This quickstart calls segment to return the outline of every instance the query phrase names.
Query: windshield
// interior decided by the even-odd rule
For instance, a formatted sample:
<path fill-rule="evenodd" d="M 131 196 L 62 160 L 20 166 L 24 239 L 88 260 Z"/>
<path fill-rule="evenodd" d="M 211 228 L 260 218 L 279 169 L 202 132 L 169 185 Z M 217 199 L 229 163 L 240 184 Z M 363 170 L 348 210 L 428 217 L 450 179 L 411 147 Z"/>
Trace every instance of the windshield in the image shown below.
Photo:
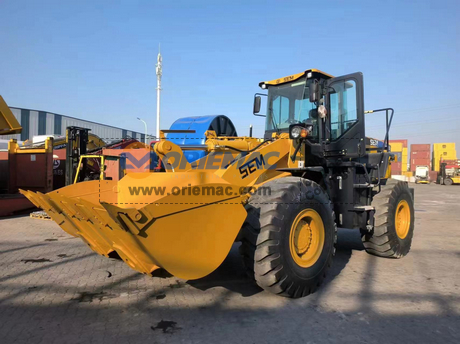
<path fill-rule="evenodd" d="M 305 80 L 296 81 L 278 86 L 270 86 L 268 89 L 268 100 L 267 111 L 266 130 L 279 130 L 288 129 L 290 124 L 302 122 L 310 118 L 315 124 L 317 119 L 310 116 L 310 110 L 316 109 L 316 105 L 308 100 L 310 90 L 306 86 L 306 80 Z"/>

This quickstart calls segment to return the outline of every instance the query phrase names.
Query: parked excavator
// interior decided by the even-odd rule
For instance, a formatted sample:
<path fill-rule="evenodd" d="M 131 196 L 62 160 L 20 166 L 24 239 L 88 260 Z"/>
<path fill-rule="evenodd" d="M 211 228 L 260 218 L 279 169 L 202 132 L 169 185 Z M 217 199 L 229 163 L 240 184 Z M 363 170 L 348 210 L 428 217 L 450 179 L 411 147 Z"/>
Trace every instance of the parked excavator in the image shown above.
<path fill-rule="evenodd" d="M 368 253 L 381 257 L 400 258 L 409 253 L 414 230 L 414 193 L 407 183 L 390 179 L 392 162 L 395 158 L 389 147 L 389 133 L 394 111 L 389 108 L 364 112 L 363 75 L 358 73 L 335 77 L 313 68 L 297 74 L 259 84 L 264 93 L 256 93 L 253 114 L 266 117 L 264 138 L 220 136 L 213 130 L 206 130 L 204 143 L 189 145 L 187 140 L 197 134 L 194 129 L 183 128 L 161 131 L 159 140 L 153 148 L 162 163 L 162 172 L 127 173 L 120 181 L 108 180 L 83 181 L 46 194 L 21 191 L 35 204 L 43 209 L 64 231 L 83 240 L 92 250 L 106 257 L 120 256 L 131 268 L 149 275 L 161 267 L 181 279 L 198 279 L 209 274 L 221 265 L 235 241 L 241 242 L 240 252 L 248 273 L 261 288 L 276 294 L 293 298 L 303 297 L 315 291 L 325 278 L 336 251 L 337 227 L 353 228 L 360 231 L 364 247 Z M 386 113 L 386 132 L 383 142 L 365 138 L 365 117 L 377 112 Z M 197 160 L 185 158 L 185 151 L 203 151 Z M 262 96 L 267 98 L 267 114 L 260 114 Z"/>

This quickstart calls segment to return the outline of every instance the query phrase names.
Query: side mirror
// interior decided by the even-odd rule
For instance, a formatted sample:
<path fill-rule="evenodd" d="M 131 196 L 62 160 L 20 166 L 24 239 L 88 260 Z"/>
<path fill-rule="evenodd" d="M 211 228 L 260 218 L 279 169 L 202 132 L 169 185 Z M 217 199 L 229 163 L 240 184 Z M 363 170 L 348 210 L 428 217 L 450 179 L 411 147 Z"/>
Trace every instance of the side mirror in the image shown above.
<path fill-rule="evenodd" d="M 253 114 L 255 115 L 259 113 L 261 108 L 261 96 L 258 95 L 254 97 Z"/>
<path fill-rule="evenodd" d="M 310 84 L 309 89 L 309 101 L 312 103 L 317 102 L 319 99 L 319 84 L 316 82 L 314 81 Z"/>
<path fill-rule="evenodd" d="M 262 117 L 266 117 L 266 115 L 264 114 L 259 114 L 259 113 L 261 109 L 261 98 L 262 96 L 267 97 L 267 94 L 260 93 L 256 93 L 254 96 L 253 114 L 256 116 Z"/>

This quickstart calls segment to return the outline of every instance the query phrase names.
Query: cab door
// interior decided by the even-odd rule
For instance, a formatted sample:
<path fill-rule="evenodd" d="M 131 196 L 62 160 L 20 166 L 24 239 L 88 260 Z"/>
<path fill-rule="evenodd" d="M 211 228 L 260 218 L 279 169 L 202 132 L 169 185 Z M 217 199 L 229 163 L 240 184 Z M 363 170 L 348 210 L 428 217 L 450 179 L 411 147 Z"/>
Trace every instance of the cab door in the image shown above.
<path fill-rule="evenodd" d="M 355 158 L 363 156 L 366 153 L 365 148 L 365 133 L 364 112 L 363 89 L 363 76 L 361 72 L 351 74 L 329 79 L 326 83 L 326 105 L 328 112 L 326 123 L 326 134 L 325 157 L 344 157 Z"/>

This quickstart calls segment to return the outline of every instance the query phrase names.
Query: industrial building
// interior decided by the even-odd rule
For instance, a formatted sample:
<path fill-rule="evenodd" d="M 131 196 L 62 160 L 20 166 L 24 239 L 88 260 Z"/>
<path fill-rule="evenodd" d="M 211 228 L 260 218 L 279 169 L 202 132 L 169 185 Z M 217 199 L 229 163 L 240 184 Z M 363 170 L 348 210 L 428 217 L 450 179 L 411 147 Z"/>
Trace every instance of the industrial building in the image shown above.
<path fill-rule="evenodd" d="M 10 107 L 12 112 L 22 127 L 22 133 L 18 134 L 2 136 L 2 139 L 9 139 L 13 138 L 19 141 L 32 140 L 34 136 L 43 135 L 65 135 L 66 127 L 71 126 L 77 126 L 91 129 L 91 133 L 98 136 L 106 141 L 127 138 L 135 138 L 142 142 L 145 140 L 145 134 L 130 130 L 116 127 L 104 124 L 53 113 L 45 111 L 34 110 L 14 107 Z"/>

